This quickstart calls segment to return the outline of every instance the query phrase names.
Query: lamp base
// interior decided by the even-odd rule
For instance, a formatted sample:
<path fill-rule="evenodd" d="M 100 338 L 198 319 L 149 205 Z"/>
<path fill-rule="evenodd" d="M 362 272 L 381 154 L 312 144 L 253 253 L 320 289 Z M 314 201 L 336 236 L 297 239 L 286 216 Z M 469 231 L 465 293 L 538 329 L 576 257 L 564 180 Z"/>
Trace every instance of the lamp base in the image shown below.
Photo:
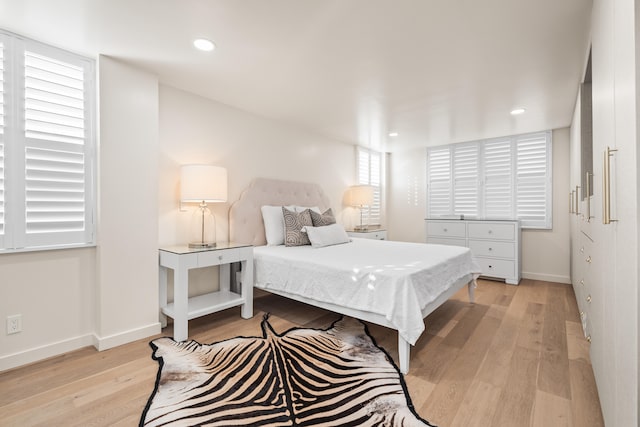
<path fill-rule="evenodd" d="M 188 245 L 189 248 L 209 248 L 216 247 L 216 243 L 214 242 L 190 242 Z"/>

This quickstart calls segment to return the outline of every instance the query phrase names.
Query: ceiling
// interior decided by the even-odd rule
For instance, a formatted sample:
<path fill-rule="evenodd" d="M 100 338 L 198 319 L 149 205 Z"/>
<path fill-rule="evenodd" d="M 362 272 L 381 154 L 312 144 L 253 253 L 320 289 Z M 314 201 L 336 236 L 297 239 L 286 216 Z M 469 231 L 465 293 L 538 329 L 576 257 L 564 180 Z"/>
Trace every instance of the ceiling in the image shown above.
<path fill-rule="evenodd" d="M 263 116 L 342 141 L 391 151 L 401 148 L 448 143 L 564 127 L 570 124 L 579 83 L 585 66 L 592 0 L 149 0 L 0 0 L 0 28 L 92 57 L 102 54 L 116 57 L 156 74 L 160 82 Z M 217 48 L 208 54 L 194 49 L 191 41 L 199 36 L 215 41 Z M 525 107 L 526 113 L 517 117 L 508 114 L 514 107 Z M 387 136 L 392 130 L 400 134 L 394 138 Z"/>

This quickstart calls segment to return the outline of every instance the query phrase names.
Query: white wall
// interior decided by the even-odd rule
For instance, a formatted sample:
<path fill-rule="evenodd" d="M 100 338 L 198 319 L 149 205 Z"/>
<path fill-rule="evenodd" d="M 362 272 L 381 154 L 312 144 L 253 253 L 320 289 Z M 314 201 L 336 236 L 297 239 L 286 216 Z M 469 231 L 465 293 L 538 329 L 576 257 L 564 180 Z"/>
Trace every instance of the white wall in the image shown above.
<path fill-rule="evenodd" d="M 157 252 L 158 234 L 158 81 L 156 77 L 112 58 L 99 56 L 100 89 L 99 208 L 96 293 L 98 307 L 96 329 L 98 347 L 102 349 L 160 332 L 158 320 L 158 256 Z"/>
<path fill-rule="evenodd" d="M 239 198 L 240 193 L 256 177 L 264 177 L 318 183 L 324 188 L 337 215 L 342 211 L 342 199 L 345 189 L 355 181 L 355 146 L 319 136 L 303 130 L 290 127 L 169 86 L 160 85 L 159 210 L 159 245 L 185 244 L 189 237 L 189 224 L 194 206 L 189 207 L 187 212 L 179 212 L 179 168 L 181 164 L 204 163 L 226 167 L 228 172 L 228 203 L 209 204 L 216 218 L 218 241 L 228 239 L 228 212 L 230 204 Z M 194 270 L 190 273 L 190 294 L 198 294 L 216 287 L 216 269 L 217 268 Z"/>
<path fill-rule="evenodd" d="M 254 177 L 267 177 L 320 183 L 327 193 L 337 214 L 341 214 L 343 191 L 355 181 L 355 148 L 350 145 L 286 126 L 171 87 L 159 86 L 156 77 L 110 57 L 101 56 L 99 60 L 100 106 L 98 186 L 98 247 L 91 248 L 3 255 L 0 260 L 0 320 L 11 314 L 23 314 L 23 332 L 9 336 L 0 333 L 0 371 L 92 344 L 103 349 L 160 332 L 158 314 L 158 280 L 157 245 L 186 243 L 191 212 L 178 211 L 179 165 L 187 163 L 210 163 L 226 167 L 229 174 L 229 203 L 215 205 L 213 210 L 218 220 L 218 238 L 224 241 L 228 232 L 227 214 L 229 206 Z M 218 281 L 214 269 L 194 270 L 194 293 L 211 288 Z"/>
<path fill-rule="evenodd" d="M 89 345 L 93 342 L 94 316 L 95 248 L 75 249 L 7 254 L 0 256 L 0 339 L 0 371 L 74 349 Z M 22 332 L 12 335 L 6 335 L 4 321 L 7 315 L 22 314 Z"/>
<path fill-rule="evenodd" d="M 158 239 L 158 86 L 156 77 L 107 57 L 101 57 L 99 61 L 100 120 L 98 164 L 98 247 L 88 248 L 4 254 L 0 258 L 0 320 L 9 315 L 23 314 L 23 332 L 13 335 L 0 334 L 0 371 L 93 344 L 102 349 L 159 332 L 157 247 Z"/>
<path fill-rule="evenodd" d="M 209 205 L 216 216 L 218 227 L 217 238 L 222 241 L 228 235 L 227 216 L 229 206 L 255 177 L 264 177 L 320 183 L 327 193 L 334 208 L 340 211 L 343 194 L 347 186 L 352 185 L 355 179 L 355 149 L 352 145 L 325 138 L 300 129 L 295 129 L 275 122 L 169 86 L 160 85 L 160 232 L 159 241 L 161 245 L 184 243 L 188 236 L 188 221 L 192 212 L 178 212 L 179 165 L 190 163 L 207 163 L 226 167 L 228 172 L 228 202 Z"/>
<path fill-rule="evenodd" d="M 569 186 L 569 128 L 553 130 L 553 230 L 524 230 L 522 239 L 523 277 L 531 279 L 570 283 L 570 229 L 566 190 Z M 425 242 L 426 190 L 426 148 L 414 148 L 409 150 L 399 150 L 391 153 L 388 171 L 390 180 L 387 228 L 390 240 Z"/>

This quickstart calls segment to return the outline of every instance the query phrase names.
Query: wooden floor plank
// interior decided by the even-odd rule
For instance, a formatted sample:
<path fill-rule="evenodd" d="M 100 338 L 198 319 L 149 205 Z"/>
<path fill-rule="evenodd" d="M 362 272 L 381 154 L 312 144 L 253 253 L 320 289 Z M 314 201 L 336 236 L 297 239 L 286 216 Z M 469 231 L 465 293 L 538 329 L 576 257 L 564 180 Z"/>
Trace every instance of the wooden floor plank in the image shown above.
<path fill-rule="evenodd" d="M 545 308 L 543 332 L 542 340 L 543 344 L 540 367 L 538 375 L 538 386 L 540 390 L 565 398 L 570 399 L 571 395 L 569 376 L 569 372 L 566 327 L 565 322 L 566 318 L 564 296 L 566 291 L 558 286 L 549 287 Z"/>
<path fill-rule="evenodd" d="M 499 400 L 500 404 L 497 408 L 493 421 L 489 424 L 493 427 L 500 427 L 527 426 L 531 425 L 533 405 L 536 392 L 536 374 L 538 369 L 539 359 L 539 352 L 534 351 L 523 347 L 516 346 L 511 358 L 511 365 L 509 369 L 507 380 Z"/>
<path fill-rule="evenodd" d="M 469 308 L 464 317 L 459 320 L 456 325 L 446 336 L 443 341 L 443 344 L 457 348 L 461 348 L 466 345 L 469 339 L 474 333 L 475 329 L 485 315 L 489 307 L 485 305 L 476 304 Z"/>
<path fill-rule="evenodd" d="M 469 337 L 453 362 L 446 371 L 446 376 L 440 379 L 426 403 L 422 406 L 421 411 L 429 414 L 429 420 L 440 425 L 449 425 L 454 419 L 459 408 L 462 403 L 484 357 L 496 331 L 499 326 L 500 320 L 485 315 L 479 322 L 476 328 L 474 328 L 475 333 Z M 474 308 L 478 313 L 486 313 L 487 309 L 478 305 Z M 454 370 L 455 375 L 448 374 Z M 470 318 L 476 318 L 470 314 Z"/>
<path fill-rule="evenodd" d="M 520 328 L 521 321 L 525 314 L 529 302 L 526 297 L 526 287 L 523 286 L 513 298 L 510 305 L 500 319 L 501 323 L 499 328 L 495 335 L 488 351 L 488 355 L 483 361 L 479 371 L 478 378 L 481 381 L 492 384 L 497 387 L 503 387 L 506 382 L 508 371 Z"/>
<path fill-rule="evenodd" d="M 533 418 L 533 427 L 569 427 L 573 426 L 571 407 L 571 401 L 539 390 L 536 393 Z"/>
<path fill-rule="evenodd" d="M 431 317 L 430 315 L 425 323 L 426 325 L 426 332 L 436 336 L 445 326 L 449 321 L 456 321 L 459 316 L 464 314 L 468 310 L 469 304 L 461 300 L 452 299 L 448 301 L 433 312 Z"/>
<path fill-rule="evenodd" d="M 410 396 L 412 403 L 415 408 L 420 408 L 423 406 L 435 387 L 435 384 L 426 380 L 421 377 L 417 376 L 408 376 L 404 379 L 406 379 L 407 386 L 412 392 Z"/>
<path fill-rule="evenodd" d="M 474 380 L 466 393 L 465 398 L 456 412 L 456 414 L 449 427 L 485 427 L 490 426 L 500 399 L 501 389 L 491 384 L 476 380 Z"/>
<path fill-rule="evenodd" d="M 574 321 L 566 321 L 565 326 L 567 337 L 567 355 L 569 360 L 574 360 L 589 363 L 589 343 L 585 338 L 581 323 Z"/>
<path fill-rule="evenodd" d="M 592 369 L 590 364 L 580 360 L 569 360 L 569 369 L 572 395 L 571 404 L 571 409 L 574 427 L 585 426 L 603 426 L 604 422 L 600 408 L 600 404 L 595 385 L 595 380 Z"/>
<path fill-rule="evenodd" d="M 571 286 L 567 286 L 565 290 L 565 309 L 566 315 L 565 320 L 570 321 L 579 318 L 579 310 L 573 289 Z"/>
<path fill-rule="evenodd" d="M 589 345 L 582 334 L 571 286 L 523 279 L 518 287 L 498 282 L 479 280 L 475 305 L 469 305 L 466 289 L 462 290 L 425 320 L 426 331 L 411 352 L 411 369 L 405 379 L 413 404 L 421 416 L 441 426 L 507 426 L 511 427 L 549 425 L 581 427 L 585 425 L 601 427 L 603 423 L 589 355 Z M 87 348 L 23 367 L 0 373 L 0 425 L 25 427 L 42 426 L 136 426 L 153 387 L 159 363 L 151 359 L 150 337 L 102 352 Z M 260 336 L 263 316 L 270 312 L 270 321 L 276 331 L 283 332 L 292 327 L 327 328 L 340 315 L 268 294 L 256 292 L 255 315 L 252 319 L 241 319 L 237 307 L 189 321 L 190 337 L 202 343 L 210 343 L 238 336 Z M 397 332 L 375 325 L 368 325 L 369 330 L 379 344 L 397 359 Z M 173 335 L 171 324 L 156 337 Z M 544 357 L 547 347 L 553 351 L 553 357 Z M 538 382 L 539 370 L 544 370 L 543 378 Z"/>
<path fill-rule="evenodd" d="M 534 302 L 530 302 L 527 306 L 526 310 L 521 322 L 518 334 L 517 345 L 539 352 L 542 350 L 544 316 L 544 305 Z"/>

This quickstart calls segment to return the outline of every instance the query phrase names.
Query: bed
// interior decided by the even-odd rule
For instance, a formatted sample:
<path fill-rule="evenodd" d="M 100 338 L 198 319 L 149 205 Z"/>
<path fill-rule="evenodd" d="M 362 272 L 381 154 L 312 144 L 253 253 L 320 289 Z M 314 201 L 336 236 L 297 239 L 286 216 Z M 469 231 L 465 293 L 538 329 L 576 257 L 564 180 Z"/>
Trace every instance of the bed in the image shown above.
<path fill-rule="evenodd" d="M 291 206 L 316 207 L 323 211 L 330 207 L 329 199 L 318 184 L 257 178 L 245 190 L 229 210 L 229 232 L 231 241 L 254 245 L 254 286 L 272 293 L 345 315 L 398 330 L 398 361 L 401 372 L 407 373 L 409 369 L 410 349 L 424 331 L 424 318 L 437 308 L 464 286 L 468 286 L 469 298 L 473 303 L 475 283 L 479 269 L 472 260 L 469 249 L 461 247 L 352 238 L 349 243 L 318 248 L 310 246 L 267 246 L 261 206 Z"/>

